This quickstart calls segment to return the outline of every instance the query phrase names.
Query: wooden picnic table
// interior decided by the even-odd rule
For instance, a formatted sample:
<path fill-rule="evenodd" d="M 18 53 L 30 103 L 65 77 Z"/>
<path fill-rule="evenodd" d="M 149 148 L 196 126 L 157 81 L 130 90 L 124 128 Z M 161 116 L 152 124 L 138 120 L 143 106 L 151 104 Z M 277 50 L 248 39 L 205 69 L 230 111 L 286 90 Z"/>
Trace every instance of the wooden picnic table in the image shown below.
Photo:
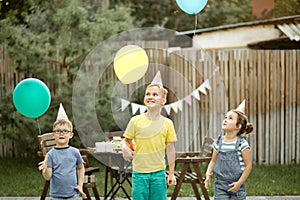
<path fill-rule="evenodd" d="M 199 184 L 203 195 L 205 200 L 209 200 L 210 199 L 207 191 L 204 185 L 204 177 L 201 172 L 200 167 L 202 163 L 206 163 L 210 162 L 211 158 L 212 157 L 201 157 L 199 153 L 200 152 L 185 152 L 183 153 L 177 153 L 177 155 L 176 164 L 175 176 L 177 180 L 177 184 L 174 189 L 171 199 L 171 200 L 175 200 L 177 197 L 179 193 L 182 183 L 189 183 L 191 184 L 195 194 L 195 197 L 199 200 L 201 199 L 201 197 L 197 187 L 197 184 Z M 182 167 L 178 172 L 177 170 L 178 166 L 182 166 Z"/>

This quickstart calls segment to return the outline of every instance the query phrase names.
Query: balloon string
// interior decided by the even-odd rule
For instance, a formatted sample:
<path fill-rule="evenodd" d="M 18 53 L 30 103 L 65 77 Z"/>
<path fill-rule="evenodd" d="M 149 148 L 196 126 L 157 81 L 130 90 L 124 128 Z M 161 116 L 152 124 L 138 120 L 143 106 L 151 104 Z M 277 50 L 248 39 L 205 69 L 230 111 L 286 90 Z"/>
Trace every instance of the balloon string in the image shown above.
<path fill-rule="evenodd" d="M 195 16 L 195 25 L 194 34 L 195 36 L 197 25 L 197 13 Z"/>
<path fill-rule="evenodd" d="M 39 118 L 35 119 L 37 120 L 37 123 L 40 136 L 41 135 L 41 133 L 42 135 L 40 126 L 39 122 Z"/>

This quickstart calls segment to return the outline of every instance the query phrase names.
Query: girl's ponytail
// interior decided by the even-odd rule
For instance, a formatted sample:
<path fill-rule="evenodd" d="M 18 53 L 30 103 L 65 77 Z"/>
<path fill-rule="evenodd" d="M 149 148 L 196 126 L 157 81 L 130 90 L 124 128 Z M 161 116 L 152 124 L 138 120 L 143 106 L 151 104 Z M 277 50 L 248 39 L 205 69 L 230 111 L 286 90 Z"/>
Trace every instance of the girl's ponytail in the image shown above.
<path fill-rule="evenodd" d="M 245 130 L 245 134 L 248 134 L 252 132 L 254 128 L 252 123 L 247 123 L 246 126 Z"/>

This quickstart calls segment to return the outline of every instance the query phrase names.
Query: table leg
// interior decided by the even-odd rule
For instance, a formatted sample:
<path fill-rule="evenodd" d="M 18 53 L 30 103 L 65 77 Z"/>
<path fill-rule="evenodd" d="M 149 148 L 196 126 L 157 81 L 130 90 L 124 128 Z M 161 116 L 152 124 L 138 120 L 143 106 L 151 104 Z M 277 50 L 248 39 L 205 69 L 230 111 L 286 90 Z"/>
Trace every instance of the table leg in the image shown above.
<path fill-rule="evenodd" d="M 194 168 L 198 178 L 202 192 L 204 196 L 205 200 L 209 200 L 210 199 L 207 191 L 204 184 L 202 175 L 199 165 L 199 163 L 193 163 Z"/>
<path fill-rule="evenodd" d="M 176 200 L 177 197 L 180 190 L 182 184 L 185 177 L 186 172 L 190 169 L 189 165 L 188 163 L 184 163 L 183 169 L 182 170 L 180 174 L 180 176 L 177 183 L 175 187 L 172 195 L 171 200 Z"/>
<path fill-rule="evenodd" d="M 104 196 L 105 200 L 107 198 L 107 194 L 108 182 L 108 176 L 109 170 L 107 166 L 106 165 L 105 176 L 105 181 Z"/>
<path fill-rule="evenodd" d="M 196 183 L 191 183 L 195 196 L 197 200 L 201 200 L 201 198 L 197 187 Z"/>
<path fill-rule="evenodd" d="M 112 189 L 116 186 L 118 183 L 118 186 L 114 192 L 112 193 L 111 198 L 111 199 L 114 198 L 114 197 L 120 188 L 121 188 L 128 199 L 131 200 L 130 196 L 129 195 L 123 186 L 123 184 L 125 181 L 126 179 L 129 182 L 127 174 L 124 172 L 120 172 L 120 178 L 118 179 L 116 179 L 116 183 L 114 185 Z M 111 192 L 109 194 L 113 191 L 114 190 L 111 190 Z"/>
<path fill-rule="evenodd" d="M 45 200 L 47 195 L 48 190 L 50 185 L 50 181 L 45 181 L 44 187 L 42 193 L 40 200 Z"/>
<path fill-rule="evenodd" d="M 131 198 L 129 194 L 127 192 L 123 186 L 122 184 L 121 186 L 120 186 L 126 196 L 129 200 L 131 200 Z M 123 183 L 124 182 L 125 182 L 126 179 L 129 183 L 129 181 L 127 175 L 125 175 Z"/>

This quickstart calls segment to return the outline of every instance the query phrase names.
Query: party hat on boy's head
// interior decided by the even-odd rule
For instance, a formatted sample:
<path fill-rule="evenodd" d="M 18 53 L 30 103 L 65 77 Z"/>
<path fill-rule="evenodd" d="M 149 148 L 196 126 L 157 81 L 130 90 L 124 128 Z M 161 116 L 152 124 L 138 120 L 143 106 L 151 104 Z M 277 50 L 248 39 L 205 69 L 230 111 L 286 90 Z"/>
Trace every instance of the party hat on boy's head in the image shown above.
<path fill-rule="evenodd" d="M 163 87 L 163 85 L 161 77 L 160 71 L 158 71 L 152 81 L 151 84 L 159 85 L 159 86 Z"/>
<path fill-rule="evenodd" d="M 60 102 L 60 106 L 58 112 L 56 121 L 61 120 L 61 119 L 68 120 L 69 121 L 68 117 L 64 109 L 62 104 Z"/>
<path fill-rule="evenodd" d="M 235 110 L 243 113 L 244 115 L 245 113 L 245 98 L 241 103 Z"/>

